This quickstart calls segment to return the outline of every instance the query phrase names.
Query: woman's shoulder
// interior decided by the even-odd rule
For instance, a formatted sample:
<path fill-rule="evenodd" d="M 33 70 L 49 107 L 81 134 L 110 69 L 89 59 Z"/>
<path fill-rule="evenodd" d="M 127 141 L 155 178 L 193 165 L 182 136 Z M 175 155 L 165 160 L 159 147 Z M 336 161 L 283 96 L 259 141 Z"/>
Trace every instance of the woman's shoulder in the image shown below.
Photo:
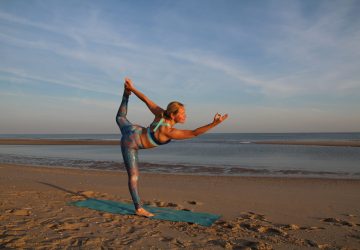
<path fill-rule="evenodd" d="M 155 116 L 154 119 L 150 124 L 150 126 L 156 125 L 155 126 L 159 123 L 162 118 L 161 116 Z"/>

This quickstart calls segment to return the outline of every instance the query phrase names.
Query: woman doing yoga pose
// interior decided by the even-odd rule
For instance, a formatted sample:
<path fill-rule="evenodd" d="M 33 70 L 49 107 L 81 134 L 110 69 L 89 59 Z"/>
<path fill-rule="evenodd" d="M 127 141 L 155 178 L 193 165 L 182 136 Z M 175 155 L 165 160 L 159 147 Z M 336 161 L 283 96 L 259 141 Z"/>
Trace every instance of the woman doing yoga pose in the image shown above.
<path fill-rule="evenodd" d="M 121 144 L 121 148 L 125 166 L 128 174 L 128 186 L 135 208 L 136 214 L 141 216 L 150 217 L 155 215 L 143 209 L 138 192 L 137 185 L 139 173 L 138 166 L 138 150 L 151 148 L 168 143 L 173 139 L 179 140 L 192 138 L 200 135 L 224 121 L 229 115 L 221 115 L 217 113 L 214 118 L 212 123 L 203 126 L 193 130 L 180 130 L 172 127 L 177 123 L 184 123 L 186 119 L 185 106 L 178 102 L 173 102 L 169 103 L 166 110 L 161 108 L 137 89 L 129 78 L 125 78 L 124 92 L 121 104 L 116 116 L 116 121 L 122 133 Z M 153 122 L 146 128 L 133 124 L 126 119 L 129 95 L 133 93 L 146 104 L 155 117 Z"/>

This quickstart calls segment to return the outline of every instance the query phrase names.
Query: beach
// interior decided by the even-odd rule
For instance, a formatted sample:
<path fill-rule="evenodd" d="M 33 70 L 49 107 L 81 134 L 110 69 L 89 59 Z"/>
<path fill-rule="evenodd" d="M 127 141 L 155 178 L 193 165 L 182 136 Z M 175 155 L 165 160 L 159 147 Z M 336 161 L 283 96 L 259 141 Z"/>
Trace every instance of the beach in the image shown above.
<path fill-rule="evenodd" d="M 54 249 L 69 247 L 88 249 L 110 248 L 121 249 L 176 249 L 180 248 L 201 249 L 317 249 L 360 249 L 360 180 L 307 178 L 251 177 L 225 176 L 207 176 L 141 173 L 140 167 L 139 192 L 144 204 L 175 209 L 186 209 L 196 212 L 205 212 L 223 216 L 209 227 L 183 222 L 176 222 L 153 220 L 133 215 L 112 214 L 68 205 L 68 202 L 90 198 L 127 202 L 131 202 L 128 190 L 126 172 L 120 171 L 87 170 L 63 168 L 27 166 L 8 164 L 0 164 L 1 209 L 0 244 L 1 248 L 21 248 Z"/>
<path fill-rule="evenodd" d="M 234 0 L 222 1 L 75 1 L 3 0 L 0 4 L 0 128 L 0 249 L 71 250 L 165 249 L 298 250 L 307 249 L 346 250 L 360 250 L 360 59 L 360 1 L 238 1 Z"/>

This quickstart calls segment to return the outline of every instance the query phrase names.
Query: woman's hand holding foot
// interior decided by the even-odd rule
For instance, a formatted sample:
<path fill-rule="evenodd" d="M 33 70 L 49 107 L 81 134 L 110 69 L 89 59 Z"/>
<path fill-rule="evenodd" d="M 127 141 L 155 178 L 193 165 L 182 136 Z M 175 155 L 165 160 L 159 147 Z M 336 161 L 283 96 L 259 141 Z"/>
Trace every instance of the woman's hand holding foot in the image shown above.
<path fill-rule="evenodd" d="M 133 91 L 135 88 L 133 83 L 131 79 L 126 77 L 125 78 L 125 88 L 130 91 Z"/>
<path fill-rule="evenodd" d="M 131 79 L 126 77 L 125 80 L 124 84 L 124 88 L 125 94 L 129 96 L 134 88 L 134 86 L 131 80 Z"/>

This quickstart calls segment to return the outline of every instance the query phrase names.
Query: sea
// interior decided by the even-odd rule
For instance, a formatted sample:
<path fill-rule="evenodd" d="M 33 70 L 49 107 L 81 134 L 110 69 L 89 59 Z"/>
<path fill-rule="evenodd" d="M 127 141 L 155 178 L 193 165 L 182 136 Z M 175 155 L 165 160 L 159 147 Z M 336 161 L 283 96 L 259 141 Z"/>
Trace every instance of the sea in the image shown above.
<path fill-rule="evenodd" d="M 280 141 L 314 141 L 318 140 L 325 141 L 360 141 L 360 133 L 208 133 L 192 139 L 175 141 L 159 147 L 145 150 L 139 150 L 139 166 L 140 172 L 178 174 L 228 176 L 258 176 L 281 177 L 332 178 L 360 179 L 360 147 L 330 146 L 258 144 L 254 142 L 275 140 Z M 0 163 L 7 163 L 53 167 L 116 171 L 125 171 L 121 152 L 120 145 L 0 145 Z M 120 141 L 121 134 L 0 134 L 0 138 L 37 139 L 109 140 Z"/>

